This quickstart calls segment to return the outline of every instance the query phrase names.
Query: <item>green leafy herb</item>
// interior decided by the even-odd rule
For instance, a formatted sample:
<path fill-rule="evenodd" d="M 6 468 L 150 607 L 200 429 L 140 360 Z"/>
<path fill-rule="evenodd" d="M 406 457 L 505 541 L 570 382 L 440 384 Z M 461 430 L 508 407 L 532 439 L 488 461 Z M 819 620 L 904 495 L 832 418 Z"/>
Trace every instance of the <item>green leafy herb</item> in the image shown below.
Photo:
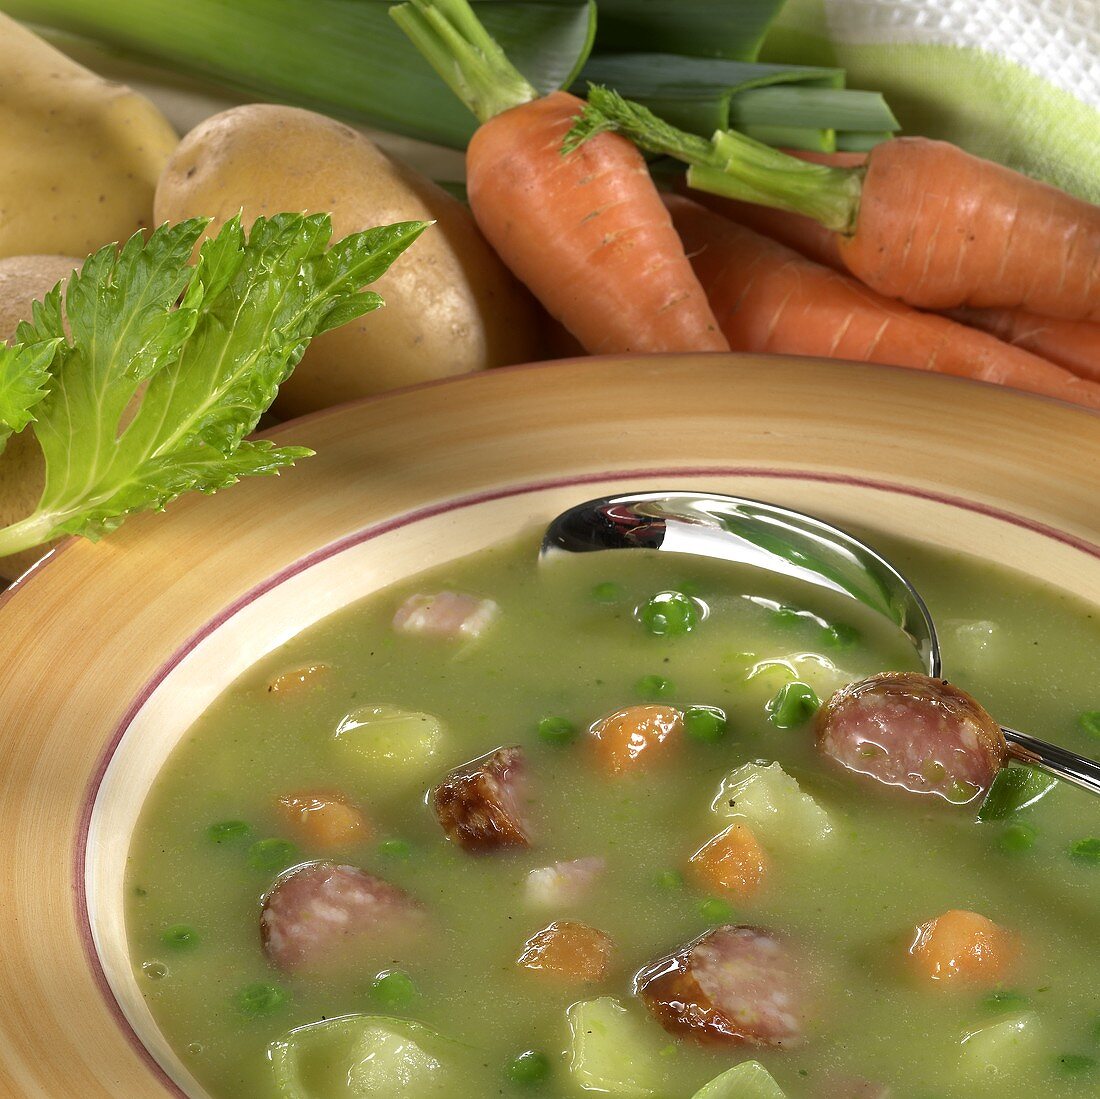
<path fill-rule="evenodd" d="M 58 340 L 48 340 L 27 345 L 0 346 L 0 452 L 1 454 L 11 433 L 21 431 L 33 418 L 32 409 L 46 396 L 49 377 L 49 367 L 58 346 Z"/>
<path fill-rule="evenodd" d="M 1036 803 L 1057 785 L 1057 780 L 1031 766 L 1022 765 L 1007 767 L 998 772 L 978 812 L 978 820 L 985 822 L 1004 819 Z"/>
<path fill-rule="evenodd" d="M 110 245 L 93 254 L 69 280 L 63 304 L 59 287 L 50 292 L 16 333 L 17 342 L 0 361 L 0 400 L 6 401 L 4 422 L 17 430 L 35 408 L 33 429 L 46 461 L 46 485 L 33 514 L 0 531 L 0 557 L 35 546 L 69 533 L 99 539 L 136 511 L 160 510 L 185 491 L 215 492 L 244 476 L 273 473 L 312 452 L 246 439 L 301 357 L 311 338 L 381 306 L 381 297 L 361 287 L 377 279 L 426 227 L 423 222 L 408 222 L 359 232 L 330 246 L 331 224 L 328 215 L 279 214 L 257 220 L 247 237 L 236 217 L 202 245 L 196 265 L 189 259 L 208 221 L 199 218 L 158 228 L 147 240 L 137 233 L 120 249 Z"/>

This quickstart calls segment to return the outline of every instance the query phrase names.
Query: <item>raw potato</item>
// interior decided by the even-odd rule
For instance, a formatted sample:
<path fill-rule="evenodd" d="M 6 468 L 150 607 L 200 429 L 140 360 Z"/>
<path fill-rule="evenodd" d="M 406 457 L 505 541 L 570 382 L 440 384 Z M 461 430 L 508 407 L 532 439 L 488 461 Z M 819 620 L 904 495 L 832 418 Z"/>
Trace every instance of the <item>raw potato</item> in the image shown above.
<path fill-rule="evenodd" d="M 0 14 L 0 233 L 0 257 L 47 253 L 85 255 L 108 243 L 122 240 L 152 223 L 154 186 L 178 139 L 168 122 L 148 100 L 122 85 L 106 81 L 76 63 L 7 16 Z"/>
<path fill-rule="evenodd" d="M 405 385 L 539 357 L 539 331 L 532 301 L 484 241 L 466 207 L 410 168 L 391 159 L 359 132 L 317 113 L 271 105 L 249 105 L 228 110 L 205 121 L 186 136 L 171 159 L 156 191 L 155 215 L 158 222 L 198 215 L 213 216 L 216 227 L 241 209 L 248 225 L 258 216 L 284 211 L 331 212 L 336 238 L 376 225 L 419 218 L 437 222 L 372 286 L 385 298 L 386 306 L 313 341 L 296 372 L 282 388 L 275 409 L 283 415 L 297 415 Z"/>
<path fill-rule="evenodd" d="M 41 299 L 55 284 L 81 265 L 80 260 L 64 256 L 32 256 L 0 258 L 0 341 L 10 341 L 19 322 L 30 317 L 32 301 Z M 6 447 L 0 455 L 0 529 L 28 515 L 35 509 L 44 484 L 44 463 L 32 430 L 29 426 L 22 432 L 9 438 Z M 0 558 L 0 580 L 11 580 L 18 576 L 46 552 L 47 546 Z"/>

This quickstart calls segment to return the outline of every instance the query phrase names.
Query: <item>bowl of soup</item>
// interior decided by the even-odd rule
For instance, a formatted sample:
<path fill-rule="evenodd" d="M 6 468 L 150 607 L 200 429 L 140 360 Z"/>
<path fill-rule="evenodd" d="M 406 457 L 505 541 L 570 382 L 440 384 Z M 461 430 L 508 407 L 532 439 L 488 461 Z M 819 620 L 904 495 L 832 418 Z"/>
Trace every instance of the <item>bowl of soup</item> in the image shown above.
<path fill-rule="evenodd" d="M 1008 792 L 950 787 L 929 771 L 923 797 L 868 780 L 820 750 L 822 704 L 854 679 L 919 666 L 897 634 L 853 603 L 758 570 L 666 553 L 594 553 L 539 563 L 540 532 L 563 509 L 597 495 L 664 488 L 733 494 L 794 507 L 863 536 L 918 585 L 940 627 L 946 676 L 1001 721 L 1087 754 L 1100 743 L 1094 652 L 1100 651 L 1100 523 L 1095 508 L 1100 438 L 1097 418 L 1056 404 L 951 380 L 807 361 L 719 356 L 553 364 L 410 390 L 284 426 L 278 436 L 319 451 L 287 476 L 131 523 L 104 547 L 68 544 L 0 603 L 5 843 L 0 1074 L 14 1094 L 169 1095 L 306 1099 L 614 1095 L 674 1099 L 1094 1095 L 1100 1079 L 1092 936 L 1100 913 L 1100 804 L 1081 791 L 1022 776 Z"/>

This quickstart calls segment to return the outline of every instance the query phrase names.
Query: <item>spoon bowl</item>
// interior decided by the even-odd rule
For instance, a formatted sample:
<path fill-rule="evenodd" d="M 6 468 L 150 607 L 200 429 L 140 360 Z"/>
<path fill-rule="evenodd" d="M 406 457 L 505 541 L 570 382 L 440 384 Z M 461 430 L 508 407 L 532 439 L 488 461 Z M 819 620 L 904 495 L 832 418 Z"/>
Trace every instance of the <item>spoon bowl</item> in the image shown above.
<path fill-rule="evenodd" d="M 909 641 L 929 678 L 941 678 L 942 662 L 938 636 L 929 609 L 912 583 L 882 555 L 849 533 L 803 513 L 747 498 L 691 492 L 644 492 L 593 499 L 562 512 L 547 527 L 539 554 L 543 561 L 565 553 L 634 549 L 691 554 L 755 567 L 824 588 L 857 601 L 889 620 Z M 1013 729 L 1001 726 L 1008 756 L 1100 795 L 1100 763 Z"/>

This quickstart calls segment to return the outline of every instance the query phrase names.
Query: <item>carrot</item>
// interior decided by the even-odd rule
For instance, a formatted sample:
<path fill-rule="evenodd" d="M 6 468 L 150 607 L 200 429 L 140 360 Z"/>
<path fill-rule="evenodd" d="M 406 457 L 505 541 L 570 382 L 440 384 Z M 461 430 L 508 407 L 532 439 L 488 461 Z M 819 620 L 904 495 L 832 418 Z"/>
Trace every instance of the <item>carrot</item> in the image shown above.
<path fill-rule="evenodd" d="M 576 921 L 556 921 L 527 940 L 516 963 L 521 967 L 564 982 L 590 983 L 602 980 L 608 973 L 614 948 L 613 940 L 605 932 Z"/>
<path fill-rule="evenodd" d="M 715 889 L 742 899 L 750 897 L 760 889 L 769 871 L 769 859 L 750 828 L 742 823 L 735 823 L 709 841 L 691 856 L 690 865 L 695 878 L 703 888 Z"/>
<path fill-rule="evenodd" d="M 976 328 L 1064 367 L 1080 377 L 1100 383 L 1100 324 L 1039 316 L 1017 311 L 985 309 L 958 309 L 948 314 L 952 319 Z"/>
<path fill-rule="evenodd" d="M 502 259 L 589 353 L 720 351 L 728 349 L 638 150 L 625 138 L 603 133 L 580 156 L 561 156 L 561 142 L 584 102 L 561 90 L 543 97 L 517 72 L 474 15 L 467 0 L 410 0 L 389 10 L 403 30 L 482 123 L 467 148 L 467 193 L 477 224 Z"/>
<path fill-rule="evenodd" d="M 987 333 L 1065 368 L 1080 377 L 1100 383 L 1100 325 L 1091 322 L 1045 317 L 1014 310 L 960 308 L 946 313 L 951 319 Z M 842 271 L 848 271 L 841 256 L 839 234 L 809 217 L 787 211 L 714 195 L 694 190 L 690 196 L 709 209 L 779 242 L 820 264 Z M 828 154 L 797 151 L 792 154 L 818 163 L 849 164 L 866 159 L 863 153 Z"/>
<path fill-rule="evenodd" d="M 325 664 L 310 664 L 294 668 L 280 674 L 269 681 L 267 685 L 267 692 L 288 695 L 297 695 L 316 685 L 327 676 L 329 669 Z"/>
<path fill-rule="evenodd" d="M 922 369 L 998 383 L 1100 409 L 1100 384 L 1086 381 L 1032 354 L 937 315 L 922 313 L 878 294 L 842 274 L 812 262 L 792 250 L 717 215 L 682 197 L 670 196 L 665 200 L 732 349 L 837 358 Z"/>
<path fill-rule="evenodd" d="M 655 704 L 633 706 L 614 712 L 595 723 L 590 730 L 595 755 L 603 770 L 610 775 L 618 775 L 634 770 L 642 770 L 658 758 L 666 755 L 680 742 L 683 725 L 683 717 L 680 711 L 670 706 Z"/>
<path fill-rule="evenodd" d="M 276 806 L 288 829 L 304 847 L 326 851 L 343 848 L 369 840 L 371 832 L 363 813 L 339 794 L 308 792 L 302 792 L 277 798 Z"/>
<path fill-rule="evenodd" d="M 939 310 L 962 307 L 1014 309 L 1065 319 L 1100 321 L 1100 208 L 944 142 L 920 138 L 894 138 L 872 148 L 865 166 L 841 167 L 808 163 L 729 130 L 707 140 L 674 129 L 644 108 L 602 88 L 592 87 L 584 114 L 566 140 L 566 149 L 608 129 L 624 133 L 644 148 L 687 161 L 689 186 L 806 215 L 841 233 L 838 250 L 848 270 L 873 289 L 918 307 Z"/>
<path fill-rule="evenodd" d="M 917 973 L 928 980 L 937 982 L 993 985 L 999 983 L 1007 974 L 1017 959 L 1019 952 L 1018 937 L 978 913 L 962 910 L 950 910 L 942 915 L 919 926 L 908 950 Z"/>

